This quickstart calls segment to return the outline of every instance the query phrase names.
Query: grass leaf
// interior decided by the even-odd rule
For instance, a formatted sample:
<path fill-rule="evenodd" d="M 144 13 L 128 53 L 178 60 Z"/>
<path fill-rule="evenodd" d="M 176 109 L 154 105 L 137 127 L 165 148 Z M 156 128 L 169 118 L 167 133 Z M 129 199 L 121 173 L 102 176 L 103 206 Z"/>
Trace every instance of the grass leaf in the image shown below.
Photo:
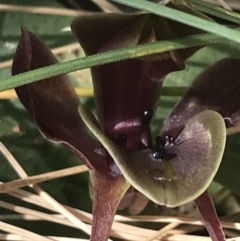
<path fill-rule="evenodd" d="M 143 0 L 137 0 L 133 1 L 125 0 L 112 0 L 112 1 L 142 10 L 144 10 L 163 17 L 197 28 L 208 32 L 213 33 L 226 38 L 230 40 L 235 41 L 240 44 L 240 33 L 235 30 L 207 20 L 188 14 L 174 9 L 169 8 L 169 7 L 158 4 Z"/>
<path fill-rule="evenodd" d="M 13 88 L 58 75 L 67 73 L 82 69 L 127 59 L 131 59 L 156 53 L 166 52 L 171 50 L 182 49 L 190 47 L 201 46 L 217 43 L 225 43 L 230 42 L 221 37 L 211 34 L 200 34 L 198 35 L 194 35 L 182 38 L 158 42 L 135 46 L 107 52 L 78 59 L 45 67 L 10 77 L 0 81 L 0 91 L 1 91 Z"/>

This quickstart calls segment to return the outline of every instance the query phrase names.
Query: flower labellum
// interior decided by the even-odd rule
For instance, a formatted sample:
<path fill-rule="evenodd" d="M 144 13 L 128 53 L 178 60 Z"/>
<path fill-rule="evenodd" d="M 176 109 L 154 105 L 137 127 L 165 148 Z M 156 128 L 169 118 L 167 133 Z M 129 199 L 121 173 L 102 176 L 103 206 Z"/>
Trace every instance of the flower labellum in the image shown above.
<path fill-rule="evenodd" d="M 101 130 L 97 125 L 88 118 L 88 111 L 80 104 L 79 111 L 83 119 L 89 128 L 100 141 L 112 156 L 115 161 L 118 165 L 124 176 L 135 188 L 144 194 L 156 203 L 170 207 L 175 207 L 193 200 L 202 194 L 208 187 L 217 171 L 220 164 L 224 149 L 226 140 L 226 132 L 224 120 L 217 112 L 211 111 L 204 111 L 189 120 L 182 131 L 173 142 L 166 145 L 162 151 L 163 156 L 155 156 L 155 149 L 148 148 L 141 151 L 136 151 L 120 147 L 113 143 Z"/>

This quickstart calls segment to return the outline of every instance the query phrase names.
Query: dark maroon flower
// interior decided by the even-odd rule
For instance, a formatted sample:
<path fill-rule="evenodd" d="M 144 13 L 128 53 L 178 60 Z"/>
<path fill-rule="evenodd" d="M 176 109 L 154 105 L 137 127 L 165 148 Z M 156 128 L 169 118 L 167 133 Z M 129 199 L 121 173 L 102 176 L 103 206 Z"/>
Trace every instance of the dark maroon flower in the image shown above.
<path fill-rule="evenodd" d="M 74 151 L 86 164 L 90 170 L 90 175 L 93 192 L 93 224 L 91 240 L 107 240 L 116 209 L 121 199 L 131 184 L 157 203 L 169 206 L 179 205 L 195 198 L 204 192 L 216 172 L 220 162 L 225 142 L 225 132 L 224 123 L 219 114 L 211 111 L 204 112 L 198 111 L 180 125 L 175 124 L 165 130 L 172 118 L 167 122 L 161 136 L 152 141 L 150 127 L 161 91 L 163 77 L 170 72 L 183 69 L 185 59 L 195 52 L 196 48 L 151 55 L 131 60 L 122 61 L 93 68 L 92 72 L 98 120 L 90 113 L 83 108 L 69 80 L 66 75 L 57 76 L 31 84 L 15 88 L 20 100 L 33 117 L 43 135 L 52 141 L 62 143 Z M 184 26 L 147 13 L 137 13 L 135 14 L 103 14 L 87 15 L 75 20 L 72 25 L 73 31 L 78 38 L 87 55 L 130 46 L 197 33 L 196 29 L 181 27 Z M 15 55 L 12 70 L 13 75 L 50 65 L 55 64 L 56 60 L 50 50 L 37 36 L 23 28 L 22 37 Z M 95 140 L 88 132 L 88 126 L 96 135 L 101 141 Z M 173 129 L 179 131 L 173 133 Z"/>

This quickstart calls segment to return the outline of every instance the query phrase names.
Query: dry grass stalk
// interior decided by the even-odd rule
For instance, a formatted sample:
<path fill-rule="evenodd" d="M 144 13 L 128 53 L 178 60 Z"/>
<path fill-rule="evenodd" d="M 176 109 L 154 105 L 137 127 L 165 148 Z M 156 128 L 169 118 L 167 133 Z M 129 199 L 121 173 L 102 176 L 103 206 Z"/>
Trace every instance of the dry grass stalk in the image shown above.
<path fill-rule="evenodd" d="M 69 9 L 61 8 L 42 7 L 23 6 L 8 4 L 0 4 L 0 11 L 22 12 L 24 12 L 34 14 L 54 15 L 78 17 L 76 16 L 78 16 L 84 13 L 85 13 L 85 11 L 67 10 Z"/>
<path fill-rule="evenodd" d="M 93 2 L 98 6 L 99 6 L 102 11 L 110 13 L 113 12 L 120 13 L 121 11 L 113 4 L 106 0 L 90 0 Z"/>
<path fill-rule="evenodd" d="M 232 10 L 229 5 L 228 5 L 226 1 L 222 0 L 218 0 L 219 4 L 221 4 L 222 7 L 228 10 Z"/>
<path fill-rule="evenodd" d="M 91 87 L 83 87 L 79 88 L 75 88 L 76 92 L 79 97 L 92 97 L 93 95 L 93 88 Z M 15 90 L 11 89 L 12 90 L 8 90 L 1 92 L 0 93 L 0 100 L 3 99 L 14 99 L 18 98 L 16 94 Z"/>
<path fill-rule="evenodd" d="M 47 203 L 54 207 L 55 207 L 56 211 L 57 211 L 62 214 L 62 215 L 73 223 L 74 223 L 76 227 L 81 228 L 79 229 L 90 235 L 91 229 L 87 226 L 70 212 L 66 209 L 54 199 L 47 193 L 41 189 L 38 185 L 34 185 L 27 183 L 27 185 L 30 185 Z M 28 177 L 25 171 L 24 170 L 12 155 L 2 143 L 0 141 L 0 149 L 2 153 L 6 158 L 10 164 L 22 179 L 28 179 Z M 68 170 L 68 174 L 72 174 L 74 171 L 74 169 L 79 169 L 76 167 L 74 168 L 69 168 L 73 170 Z M 82 172 L 86 170 L 86 166 L 80 166 L 80 171 Z M 50 177 L 53 177 L 51 175 L 46 178 Z M 60 173 L 56 175 L 58 175 L 62 172 L 60 170 Z"/>
<path fill-rule="evenodd" d="M 177 241 L 183 240 L 206 241 L 211 239 L 209 237 L 195 236 L 187 234 L 187 231 L 194 230 L 185 227 L 176 229 L 176 226 L 180 224 L 187 224 L 198 228 L 204 226 L 201 220 L 195 218 L 185 217 L 175 217 L 153 216 L 126 216 L 116 215 L 112 229 L 111 236 L 119 238 L 123 240 L 129 240 L 133 241 L 137 240 L 141 241 L 154 240 L 172 240 Z M 88 234 L 91 226 L 92 215 L 86 212 L 61 205 L 50 197 L 36 185 L 32 186 L 37 193 L 35 194 L 19 189 L 9 191 L 8 194 L 21 199 L 23 201 L 34 204 L 56 213 L 57 214 L 49 214 L 13 204 L 0 201 L 0 206 L 10 210 L 11 210 L 24 215 L 20 216 L 23 220 L 43 220 L 83 230 Z M 35 234 L 26 230 L 1 222 L 0 227 L 2 230 L 8 232 L 8 235 L 3 234 L 3 240 L 47 240 L 64 240 L 68 241 L 73 239 L 62 237 L 62 239 L 54 237 L 33 236 L 37 234 Z M 22 178 L 23 179 L 28 179 L 27 175 L 18 163 L 2 144 L 0 144 L 1 150 L 9 162 Z M 126 224 L 126 223 L 137 222 L 148 222 L 171 223 L 159 231 L 144 228 L 136 227 L 130 224 Z M 222 222 L 223 227 L 230 228 L 236 230 L 240 230 L 240 223 L 228 222 Z M 69 218 L 63 210 L 64 210 L 68 213 L 72 214 L 78 221 Z M 152 238 L 160 233 L 161 237 Z M 83 226 L 79 225 L 79 221 Z M 235 232 L 230 234 L 235 235 Z M 22 238 L 18 239 L 20 235 Z"/>
<path fill-rule="evenodd" d="M 0 184 L 0 193 L 7 193 L 16 189 L 24 187 L 30 185 L 35 185 L 35 184 L 51 180 L 58 178 L 69 176 L 77 174 L 84 172 L 88 170 L 86 166 L 85 165 L 81 165 L 79 166 L 75 166 L 73 167 L 60 170 L 46 173 L 37 175 L 30 177 L 26 177 L 16 180 L 12 181 L 2 184 Z"/>

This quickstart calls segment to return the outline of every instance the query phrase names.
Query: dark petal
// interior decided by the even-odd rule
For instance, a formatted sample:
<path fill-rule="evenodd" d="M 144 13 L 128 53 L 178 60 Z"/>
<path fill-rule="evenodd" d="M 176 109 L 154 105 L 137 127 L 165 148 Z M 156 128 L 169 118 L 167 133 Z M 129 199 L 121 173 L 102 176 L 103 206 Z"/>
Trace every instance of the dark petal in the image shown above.
<path fill-rule="evenodd" d="M 207 191 L 206 190 L 203 194 L 198 197 L 195 201 L 195 203 L 202 217 L 205 224 L 207 230 L 209 234 L 213 241 L 225 241 L 226 239 L 225 235 L 221 226 L 221 224 L 217 215 L 212 199 Z"/>
<path fill-rule="evenodd" d="M 132 24 L 132 22 L 135 27 L 134 23 L 139 21 L 140 25 L 140 31 L 136 31 L 139 29 L 131 29 L 135 33 L 129 32 L 129 37 L 131 38 L 126 39 L 122 38 L 122 40 L 130 46 L 134 45 L 136 37 L 138 43 L 139 34 L 136 35 L 137 32 L 141 33 L 141 22 L 144 23 L 146 16 L 150 16 L 144 13 L 128 14 L 124 14 L 106 13 L 108 14 L 100 13 L 95 13 L 93 14 L 86 14 L 79 17 L 74 20 L 71 25 L 72 31 L 79 41 L 86 54 L 86 55 L 96 54 L 103 45 L 115 34 L 122 29 Z M 117 46 L 119 43 L 117 41 Z"/>
<path fill-rule="evenodd" d="M 92 69 L 93 82 L 95 91 L 95 98 L 99 121 L 106 134 L 115 141 L 119 134 L 125 134 L 128 136 L 127 147 L 133 149 L 139 149 L 141 142 L 148 146 L 150 133 L 149 126 L 151 121 L 144 123 L 143 117 L 145 110 L 149 110 L 154 113 L 157 105 L 161 90 L 163 77 L 170 72 L 178 70 L 181 68 L 172 60 L 171 55 L 167 53 L 163 53 L 144 57 L 139 59 L 127 60 L 101 66 Z M 157 41 L 154 29 L 152 25 L 143 26 L 139 20 L 135 28 L 132 27 L 135 23 L 123 29 L 110 38 L 99 50 L 100 52 L 119 47 L 124 47 L 126 42 L 129 44 L 134 42 L 136 44 L 140 43 L 153 42 Z M 138 29 L 142 35 L 138 35 L 138 40 L 128 34 L 134 32 L 130 29 Z M 123 36 L 130 41 L 123 40 Z M 118 40 L 122 38 L 122 43 Z M 117 44 L 116 38 L 120 43 Z"/>
<path fill-rule="evenodd" d="M 169 73 L 180 69 L 184 67 L 184 64 L 179 66 L 177 61 L 173 61 L 171 52 L 147 56 L 137 59 L 122 61 L 115 63 L 109 64 L 92 69 L 93 81 L 94 84 L 96 104 L 98 113 L 99 121 L 106 133 L 113 139 L 119 134 L 119 131 L 128 135 L 138 137 L 142 131 L 142 117 L 145 109 L 152 110 L 153 114 L 156 108 L 162 85 L 162 78 Z M 154 28 L 156 23 L 149 17 L 144 26 L 143 21 L 135 23 L 123 29 L 110 38 L 99 50 L 100 52 L 118 47 L 125 47 L 126 40 L 124 41 L 122 35 L 128 40 L 128 46 L 134 41 L 135 44 L 154 42 L 158 41 Z M 141 35 L 134 34 L 128 35 L 133 32 L 132 29 L 138 29 Z M 119 38 L 122 39 L 122 46 L 116 44 L 116 38 L 119 42 Z M 167 25 L 166 20 L 162 20 L 162 24 Z M 131 148 L 138 148 L 133 145 L 131 145 Z M 121 126 L 120 131 L 117 126 Z M 132 36 L 138 36 L 138 42 L 136 37 Z"/>
<path fill-rule="evenodd" d="M 150 120 L 142 126 L 144 111 L 147 109 L 154 113 L 162 84 L 160 80 L 168 69 L 162 69 L 161 62 L 165 63 L 165 58 L 170 59 L 169 55 L 155 55 L 156 60 L 149 58 L 144 60 L 140 59 L 134 60 L 128 60 L 97 67 L 92 69 L 93 82 L 95 93 L 96 106 L 98 114 L 99 122 L 105 132 L 111 139 L 116 140 L 120 134 L 125 134 L 127 138 L 126 148 L 138 149 L 141 144 L 141 134 L 146 131 L 143 142 L 148 143 L 149 128 Z M 148 15 L 138 20 L 117 32 L 102 45 L 98 52 L 106 51 L 118 48 L 136 45 L 140 42 L 152 42 L 156 41 L 156 37 L 152 27 L 144 28 Z M 177 69 L 176 63 L 174 68 Z M 160 61 L 157 59 L 163 59 Z"/>
<path fill-rule="evenodd" d="M 146 62 L 138 60 L 129 60 L 102 66 L 98 68 L 99 72 L 99 78 L 94 78 L 94 82 L 96 105 L 98 113 L 99 122 L 108 136 L 113 140 L 117 139 L 119 134 L 125 134 L 128 136 L 127 147 L 138 149 L 140 145 L 140 135 L 145 127 L 141 125 L 144 117 L 144 110 L 149 109 L 155 111 L 160 93 L 162 84 L 160 80 L 162 76 L 161 61 L 152 63 L 153 62 Z M 149 128 L 150 123 L 146 123 L 146 128 Z"/>
<path fill-rule="evenodd" d="M 112 224 L 118 205 L 122 198 L 125 193 L 130 186 L 130 185 L 125 179 L 122 175 L 115 178 L 112 177 L 107 174 L 102 173 L 94 171 L 90 171 L 90 175 L 93 192 L 93 213 L 92 230 L 91 241 L 107 241 L 110 233 Z"/>
<path fill-rule="evenodd" d="M 73 150 L 82 158 L 90 168 L 104 168 L 104 157 L 96 153 L 95 150 L 99 150 L 103 148 L 100 143 L 94 140 L 90 135 L 78 112 L 79 99 L 67 76 L 68 75 L 61 75 L 30 84 L 17 88 L 15 88 L 20 100 L 34 118 L 40 130 L 46 137 L 55 142 L 59 142 L 65 144 Z M 24 28 L 22 30 L 22 38 L 17 49 L 13 62 L 12 73 L 14 75 L 31 70 L 58 63 L 56 59 L 49 48 L 36 36 Z"/>
<path fill-rule="evenodd" d="M 79 111 L 86 124 L 93 133 L 101 142 L 108 151 L 125 177 L 131 185 L 150 199 L 158 204 L 173 207 L 186 203 L 196 198 L 203 193 L 211 182 L 219 167 L 222 157 L 225 145 L 226 137 L 226 131 L 225 124 L 222 118 L 218 113 L 211 111 L 206 111 L 199 114 L 187 122 L 184 129 L 176 140 L 176 144 L 166 148 L 167 156 L 171 156 L 172 159 L 157 160 L 152 157 L 152 150 L 147 149 L 140 151 L 135 151 L 122 148 L 113 143 L 100 129 L 97 125 L 89 119 L 84 107 L 80 105 Z"/>
<path fill-rule="evenodd" d="M 160 95 L 163 77 L 171 72 L 185 68 L 183 60 L 186 56 L 181 57 L 177 51 L 169 52 L 147 56 L 132 60 L 128 60 L 97 67 L 91 69 L 92 73 L 95 95 L 96 106 L 100 125 L 111 139 L 116 140 L 119 134 L 125 134 L 128 136 L 127 147 L 133 149 L 139 149 L 142 142 L 146 146 L 151 142 L 150 135 L 149 123 L 143 126 L 142 119 L 143 114 L 146 109 L 151 110 L 154 112 Z M 138 44 L 149 43 L 176 37 L 176 34 L 172 33 L 170 28 L 166 19 L 149 14 L 138 13 L 132 14 L 105 14 L 82 16 L 73 21 L 72 25 L 72 29 L 87 55 L 111 50 L 119 48 L 133 46 Z"/>
<path fill-rule="evenodd" d="M 191 27 L 187 26 L 183 24 L 157 16 L 150 14 L 142 12 L 137 12 L 133 13 L 121 13 L 123 14 L 115 13 L 95 13 L 86 14 L 82 15 L 74 20 L 71 25 L 72 31 L 79 41 L 80 44 L 83 48 L 87 56 L 97 53 L 101 47 L 103 45 L 113 36 L 120 31 L 128 26 L 133 25 L 138 21 L 142 23 L 146 22 L 148 27 L 153 27 L 157 35 L 158 40 L 165 40 L 173 38 L 201 33 L 204 31 Z M 181 4 L 169 3 L 168 6 L 179 10 L 185 12 L 210 20 L 210 18 L 203 14 L 187 6 Z M 133 36 L 135 32 L 141 33 L 140 27 L 130 29 L 129 33 L 127 37 L 123 35 L 118 35 L 126 46 L 134 46 L 133 42 L 137 36 Z M 186 50 L 180 50 L 180 56 L 184 59 L 188 58 L 195 52 L 200 48 L 190 48 Z M 177 62 L 180 60 L 176 60 Z"/>
<path fill-rule="evenodd" d="M 240 83 L 239 79 L 240 73 L 240 59 L 236 58 L 226 58 L 214 64 L 198 76 L 186 92 L 165 121 L 162 133 L 162 135 L 168 134 L 176 137 L 178 131 L 182 128 L 186 121 L 195 115 L 205 110 L 214 110 L 221 114 L 226 120 L 228 126 L 234 125 L 240 123 Z"/>

